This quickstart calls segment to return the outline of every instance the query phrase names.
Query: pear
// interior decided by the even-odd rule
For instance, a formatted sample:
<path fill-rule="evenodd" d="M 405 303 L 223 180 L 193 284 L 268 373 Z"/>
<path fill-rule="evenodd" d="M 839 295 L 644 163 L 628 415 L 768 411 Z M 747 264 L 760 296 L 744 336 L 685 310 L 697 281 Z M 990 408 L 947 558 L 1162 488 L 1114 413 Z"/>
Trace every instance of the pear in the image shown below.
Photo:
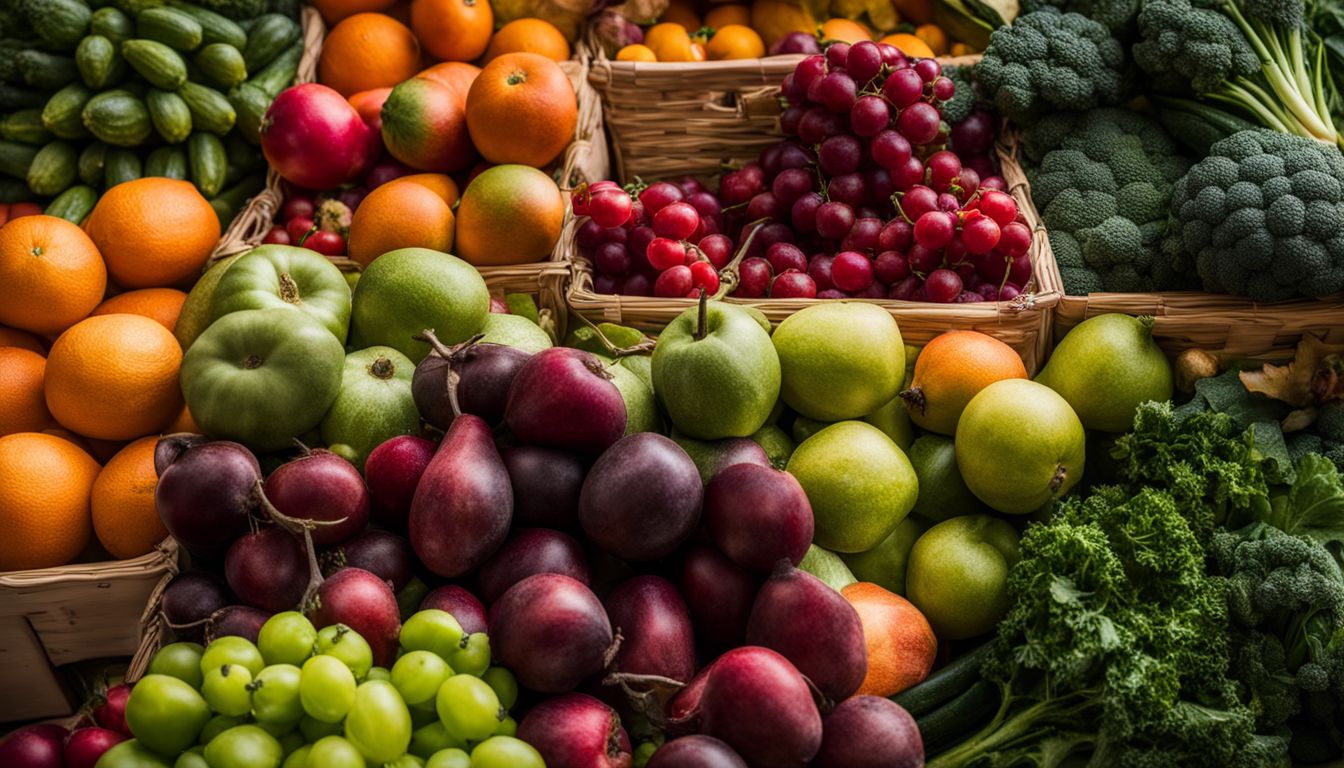
<path fill-rule="evenodd" d="M 1026 379 L 1005 379 L 989 385 L 973 397 L 959 418 L 954 442 L 958 468 L 967 486 L 976 497 L 998 511 L 1013 514 L 1028 514 L 1038 510 L 1065 493 L 1082 478 L 1084 468 L 1086 433 L 1077 416 L 1064 398 L 1044 385 Z"/>
<path fill-rule="evenodd" d="M 1172 367 L 1152 336 L 1152 318 L 1112 313 L 1090 318 L 1072 329 L 1056 347 L 1045 368 L 1037 375 L 1036 380 L 1060 394 L 1075 411 L 1085 428 L 1116 433 L 1132 430 L 1135 411 L 1139 404 L 1148 401 L 1168 401 L 1173 397 L 1174 380 Z"/>
<path fill-rule="evenodd" d="M 907 457 L 894 442 L 876 427 L 861 421 L 844 421 L 826 427 L 798 446 L 789 460 L 787 470 L 796 477 L 806 492 L 814 513 L 814 543 L 843 554 L 867 551 L 882 542 L 909 513 L 918 495 L 918 480 Z"/>
<path fill-rule="evenodd" d="M 551 338 L 543 329 L 534 322 L 520 315 L 497 313 L 488 313 L 481 330 L 483 335 L 480 341 L 510 346 L 532 353 L 554 346 Z"/>
<path fill-rule="evenodd" d="M 659 431 L 659 417 L 653 390 L 635 371 L 617 362 L 603 361 L 606 372 L 610 374 L 612 382 L 620 392 L 625 403 L 627 415 L 627 424 L 625 434 Z"/>
<path fill-rule="evenodd" d="M 912 514 L 920 515 L 935 523 L 953 517 L 985 511 L 983 505 L 970 490 L 963 479 L 957 464 L 955 444 L 953 438 L 929 433 L 917 438 L 908 450 L 908 456 L 920 481 L 919 492 Z"/>
<path fill-rule="evenodd" d="M 750 437 L 765 450 L 770 463 L 776 468 L 783 469 L 796 446 L 795 441 L 780 427 L 772 423 L 768 423 Z"/>
<path fill-rule="evenodd" d="M 823 429 L 831 425 L 831 422 L 824 422 L 799 416 L 794 419 L 791 431 L 792 440 L 796 443 L 802 443 Z"/>
<path fill-rule="evenodd" d="M 843 561 L 857 579 L 876 584 L 897 595 L 906 596 L 906 574 L 910 553 L 917 540 L 932 525 L 928 520 L 912 513 L 903 520 L 890 535 L 875 547 L 865 552 L 843 555 Z"/>
<path fill-rule="evenodd" d="M 841 557 L 835 553 L 812 544 L 797 567 L 815 576 L 837 592 L 858 581 L 855 574 Z"/>
<path fill-rule="evenodd" d="M 884 432 L 889 437 L 904 451 L 909 452 L 911 446 L 915 439 L 915 430 L 908 411 L 903 401 L 898 396 L 875 411 L 864 416 L 862 420 L 875 426 Z"/>
<path fill-rule="evenodd" d="M 861 418 L 879 409 L 898 395 L 905 380 L 905 349 L 897 323 L 885 309 L 870 303 L 829 301 L 810 306 L 792 315 L 780 324 L 772 338 L 779 355 L 782 375 L 781 394 L 786 403 L 802 416 L 819 421 L 830 422 Z"/>

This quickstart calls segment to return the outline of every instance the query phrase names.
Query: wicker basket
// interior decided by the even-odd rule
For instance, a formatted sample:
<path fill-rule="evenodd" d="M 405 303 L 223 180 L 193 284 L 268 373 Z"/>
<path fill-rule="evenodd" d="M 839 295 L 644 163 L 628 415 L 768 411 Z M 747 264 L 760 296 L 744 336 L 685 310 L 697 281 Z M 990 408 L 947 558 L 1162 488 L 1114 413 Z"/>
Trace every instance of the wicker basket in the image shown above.
<path fill-rule="evenodd" d="M 0 701 L 0 723 L 69 715 L 82 703 L 74 700 L 56 667 L 89 659 L 124 656 L 135 654 L 155 631 L 158 596 L 178 570 L 178 547 L 170 537 L 149 554 L 130 560 L 81 564 L 38 570 L 0 573 L 0 686 L 14 694 Z"/>

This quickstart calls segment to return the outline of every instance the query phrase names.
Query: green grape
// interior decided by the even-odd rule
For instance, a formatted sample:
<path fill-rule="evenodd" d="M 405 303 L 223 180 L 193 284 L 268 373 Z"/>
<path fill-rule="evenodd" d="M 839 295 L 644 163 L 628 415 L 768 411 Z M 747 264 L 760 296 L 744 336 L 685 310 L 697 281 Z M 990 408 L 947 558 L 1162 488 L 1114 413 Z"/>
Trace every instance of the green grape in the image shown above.
<path fill-rule="evenodd" d="M 257 647 L 244 638 L 233 636 L 226 636 L 217 639 L 206 648 L 201 659 L 201 670 L 204 675 L 227 664 L 244 666 L 254 678 L 265 666 L 264 659 Z"/>
<path fill-rule="evenodd" d="M 288 664 L 299 666 L 312 655 L 318 632 L 306 617 L 295 611 L 288 611 L 274 615 L 263 624 L 259 634 L 257 646 L 267 665 Z"/>
<path fill-rule="evenodd" d="M 178 756 L 173 768 L 211 768 L 203 754 L 203 747 L 196 746 Z"/>
<path fill-rule="evenodd" d="M 494 736 L 482 742 L 473 749 L 471 755 L 471 768 L 546 768 L 546 764 L 539 752 L 525 742 L 513 737 L 505 736 Z"/>
<path fill-rule="evenodd" d="M 345 717 L 354 701 L 357 684 L 350 668 L 337 657 L 319 654 L 309 659 L 303 664 L 300 682 L 300 694 L 301 706 L 310 717 L 324 723 L 339 723 Z"/>
<path fill-rule="evenodd" d="M 410 651 L 397 660 L 391 671 L 391 681 L 407 704 L 412 705 L 420 704 L 433 699 L 441 685 L 453 672 L 441 657 L 429 651 Z"/>
<path fill-rule="evenodd" d="M 254 718 L 260 723 L 297 725 L 305 713 L 300 700 L 301 669 L 289 664 L 277 664 L 266 667 L 258 674 L 250 687 L 252 692 L 251 711 Z"/>
<path fill-rule="evenodd" d="M 372 666 L 372 651 L 366 640 L 356 632 L 344 624 L 337 624 L 323 628 L 318 633 L 315 648 L 315 654 L 332 656 L 342 661 L 352 672 L 357 680 L 362 680 L 369 672 Z"/>
<path fill-rule="evenodd" d="M 374 680 L 362 683 L 357 689 L 355 701 L 345 721 L 345 736 L 367 759 L 379 763 L 390 762 L 406 752 L 412 738 L 412 724 L 409 711 L 394 686 L 390 682 Z"/>
<path fill-rule="evenodd" d="M 422 768 L 425 764 L 424 759 L 409 754 L 405 754 L 394 760 L 383 764 L 383 768 Z"/>
<path fill-rule="evenodd" d="M 201 661 L 205 648 L 199 644 L 191 642 L 177 642 L 165 646 L 155 654 L 147 668 L 148 674 L 163 674 L 178 678 L 199 690 L 203 681 L 203 674 L 201 670 Z"/>
<path fill-rule="evenodd" d="M 505 717 L 498 725 L 496 729 L 492 735 L 497 736 L 516 736 L 518 724 L 512 717 Z"/>
<path fill-rule="evenodd" d="M 426 768 L 472 768 L 472 761 L 467 752 L 456 748 L 448 748 L 435 753 L 426 761 Z"/>
<path fill-rule="evenodd" d="M 450 665 L 457 673 L 480 677 L 488 670 L 491 660 L 491 653 L 488 636 L 482 632 L 463 636 L 457 646 L 447 658 Z"/>
<path fill-rule="evenodd" d="M 369 670 L 364 679 L 365 680 L 378 680 L 386 682 L 391 682 L 391 674 L 389 669 L 379 666 L 372 666 Z"/>
<path fill-rule="evenodd" d="M 157 753 L 136 739 L 132 738 L 114 745 L 99 758 L 97 765 L 103 768 L 171 768 L 170 763 Z"/>
<path fill-rule="evenodd" d="M 277 768 L 283 760 L 283 750 L 279 741 L 264 730 L 254 725 L 240 725 L 222 733 L 207 745 L 204 753 L 207 763 L 213 768 Z"/>
<path fill-rule="evenodd" d="M 509 670 L 503 667 L 494 666 L 487 669 L 481 677 L 495 692 L 505 710 L 511 710 L 516 702 L 518 695 L 518 684 L 516 678 Z"/>
<path fill-rule="evenodd" d="M 653 742 L 643 742 L 634 750 L 633 757 L 633 768 L 642 768 L 646 765 L 658 748 L 657 744 Z"/>
<path fill-rule="evenodd" d="M 307 766 L 314 768 L 365 768 L 366 764 L 365 759 L 351 743 L 341 736 L 329 736 L 321 739 L 311 746 L 307 760 Z"/>
<path fill-rule="evenodd" d="M 415 613 L 403 624 L 400 634 L 400 645 L 408 651 L 425 650 L 438 655 L 451 663 L 449 656 L 457 648 L 464 634 L 461 626 L 451 614 L 441 610 L 431 609 Z"/>
<path fill-rule="evenodd" d="M 311 745 L 305 745 L 298 748 L 287 757 L 283 763 L 282 768 L 307 768 L 309 755 L 312 749 Z"/>
<path fill-rule="evenodd" d="M 464 674 L 457 674 L 445 681 L 437 693 L 436 706 L 440 719 L 451 736 L 463 741 L 478 741 L 490 737 L 506 715 L 494 691 L 482 679 Z"/>
<path fill-rule="evenodd" d="M 201 688 L 202 695 L 212 710 L 220 714 L 238 717 L 246 715 L 251 711 L 251 694 L 248 688 L 253 681 L 252 675 L 246 666 L 235 664 L 226 664 L 206 671 Z"/>
<path fill-rule="evenodd" d="M 198 738 L 201 745 L 207 744 L 217 735 L 231 728 L 245 723 L 247 719 L 243 716 L 233 716 L 220 714 L 213 717 L 202 730 Z"/>
<path fill-rule="evenodd" d="M 451 748 L 465 748 L 467 745 L 465 741 L 454 738 L 437 718 L 436 721 L 415 730 L 412 736 L 412 740 L 408 751 L 412 754 L 422 757 L 427 758 L 438 752 Z"/>

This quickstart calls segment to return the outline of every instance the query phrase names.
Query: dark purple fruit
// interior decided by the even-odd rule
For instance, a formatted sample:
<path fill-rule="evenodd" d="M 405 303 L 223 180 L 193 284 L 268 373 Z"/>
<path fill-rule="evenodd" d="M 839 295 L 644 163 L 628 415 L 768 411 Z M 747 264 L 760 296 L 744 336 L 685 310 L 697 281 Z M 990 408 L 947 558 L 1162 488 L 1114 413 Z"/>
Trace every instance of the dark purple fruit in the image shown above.
<path fill-rule="evenodd" d="M 856 696 L 839 703 L 823 722 L 823 742 L 814 764 L 819 768 L 922 768 L 925 756 L 922 739 L 915 720 L 904 708 L 889 699 L 873 696 Z"/>
<path fill-rule="evenodd" d="M 461 412 L 478 416 L 493 426 L 502 421 L 510 385 L 517 373 L 531 356 L 528 352 L 509 346 L 490 343 L 477 343 L 459 351 L 454 358 L 460 377 L 457 390 L 457 398 Z M 449 359 L 432 353 L 417 366 L 412 382 L 412 394 L 418 409 L 427 423 L 446 431 L 455 418 L 448 392 Z"/>
<path fill-rule="evenodd" d="M 481 596 L 488 603 L 493 603 L 510 587 L 527 577 L 540 573 L 557 573 L 569 576 L 584 584 L 589 585 L 589 571 L 585 556 L 578 542 L 565 533 L 543 528 L 516 529 L 500 548 L 480 569 Z"/>
<path fill-rule="evenodd" d="M 213 614 L 231 603 L 232 599 L 224 582 L 216 575 L 201 571 L 188 571 L 175 577 L 165 589 L 160 602 L 160 609 L 165 620 L 180 640 L 199 642 L 204 632 L 203 622 Z"/>
<path fill-rule="evenodd" d="M 680 587 L 693 619 L 697 639 L 709 650 L 718 651 L 742 644 L 754 600 L 761 581 L 759 577 L 741 568 L 711 547 L 698 544 L 686 553 L 681 573 Z"/>
<path fill-rule="evenodd" d="M 371 452 L 365 463 L 365 477 L 372 503 L 373 521 L 388 528 L 399 531 L 405 531 L 415 489 L 436 448 L 434 443 L 418 436 L 401 435 L 383 442 Z"/>
<path fill-rule="evenodd" d="M 737 564 L 756 572 L 769 573 L 780 559 L 787 559 L 794 565 L 800 563 L 812 541 L 814 529 L 813 513 L 805 491 L 791 474 L 755 464 L 736 464 L 718 473 L 706 488 L 704 510 L 706 527 L 718 548 Z"/>
<path fill-rule="evenodd" d="M 548 768 L 629 768 L 632 763 L 630 743 L 617 712 L 600 700 L 582 693 L 571 693 L 548 699 L 532 708 L 518 725 L 517 736 L 540 752 Z"/>
<path fill-rule="evenodd" d="M 315 603 L 306 614 L 316 627 L 326 627 L 337 623 L 347 625 L 367 641 L 373 652 L 374 664 L 389 668 L 396 659 L 400 626 L 400 615 L 395 596 L 386 582 L 370 572 L 357 568 L 346 568 L 324 581 L 317 593 Z"/>
<path fill-rule="evenodd" d="M 531 576 L 513 586 L 490 607 L 489 622 L 492 629 L 490 640 L 496 661 L 513 672 L 522 686 L 543 693 L 557 693 L 571 691 L 587 678 L 604 670 L 604 657 L 613 641 L 612 629 L 602 604 L 587 586 L 568 576 L 547 573 Z"/>
<path fill-rule="evenodd" d="M 326 551 L 320 556 L 324 574 L 329 576 L 346 567 L 360 568 L 371 572 L 383 580 L 389 582 L 394 592 L 400 592 L 413 577 L 416 564 L 414 553 L 408 540 L 402 536 L 380 529 L 367 529 L 349 540 Z"/>
<path fill-rule="evenodd" d="M 631 578 L 618 585 L 606 598 L 605 605 L 612 627 L 623 638 L 613 667 L 616 672 L 637 675 L 656 675 L 683 682 L 689 681 L 696 671 L 694 633 L 688 609 L 680 594 L 671 582 L 659 576 L 644 575 Z"/>
<path fill-rule="evenodd" d="M 261 628 L 272 614 L 249 606 L 241 605 L 230 605 L 212 615 L 206 625 L 204 640 L 207 645 L 219 637 L 236 636 L 246 639 L 255 644 L 258 639 Z"/>
<path fill-rule="evenodd" d="M 510 446 L 501 450 L 501 455 L 510 477 L 514 493 L 514 525 L 531 526 L 567 530 L 577 527 L 580 494 L 586 471 L 583 460 L 575 454 L 549 448 L 530 446 Z"/>
<path fill-rule="evenodd" d="M 808 765 L 819 749 L 822 741 L 822 721 L 808 684 L 796 668 L 780 654 L 765 648 L 747 646 L 727 652 L 715 662 L 707 679 L 700 701 L 702 732 L 722 740 L 740 754 L 750 755 L 753 768 L 791 768 Z"/>
<path fill-rule="evenodd" d="M 260 467 L 254 455 L 242 445 L 227 441 L 207 441 L 199 435 L 176 434 L 161 438 L 156 446 L 155 465 L 159 478 L 155 491 L 155 504 L 164 525 L 177 541 L 194 554 L 208 558 L 222 554 L 236 537 L 247 530 L 249 516 L 257 506 L 256 485 L 261 479 Z"/>
<path fill-rule="evenodd" d="M 257 531 L 240 537 L 229 547 L 224 566 L 225 577 L 232 592 L 245 604 L 273 613 L 297 609 L 310 579 L 310 565 L 304 542 L 292 534 L 278 527 L 263 527 Z"/>
<path fill-rule="evenodd" d="M 627 421 L 624 399 L 600 359 L 588 352 L 571 348 L 555 347 L 534 354 L 516 375 L 509 390 L 505 421 L 520 443 L 593 454 L 601 453 L 623 436 Z"/>
<path fill-rule="evenodd" d="M 656 433 L 637 433 L 621 439 L 599 458 L 585 479 L 580 499 L 580 522 L 589 539 L 610 553 L 627 560 L 640 561 L 659 559 L 670 554 L 688 538 L 699 521 L 703 489 L 696 466 L 687 453 L 672 440 Z"/>
<path fill-rule="evenodd" d="M 730 747 L 724 742 L 714 737 L 696 734 L 675 739 L 666 743 L 656 751 L 646 765 L 646 768 L 748 768 L 748 764 Z"/>
<path fill-rule="evenodd" d="M 359 472 L 350 462 L 328 451 L 314 450 L 277 468 L 266 480 L 264 487 L 266 497 L 277 510 L 288 517 L 315 521 L 319 524 L 312 530 L 312 540 L 316 546 L 323 547 L 343 542 L 364 529 L 370 517 L 371 503 L 367 489 Z"/>

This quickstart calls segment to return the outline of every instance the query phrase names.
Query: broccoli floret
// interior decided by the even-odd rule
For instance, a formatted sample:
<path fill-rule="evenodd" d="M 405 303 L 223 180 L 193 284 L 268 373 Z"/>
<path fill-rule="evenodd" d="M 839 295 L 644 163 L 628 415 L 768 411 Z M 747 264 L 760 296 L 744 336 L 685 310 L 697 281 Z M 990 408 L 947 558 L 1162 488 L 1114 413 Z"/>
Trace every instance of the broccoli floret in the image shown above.
<path fill-rule="evenodd" d="M 948 66 L 943 68 L 942 73 L 954 82 L 955 88 L 953 97 L 942 104 L 942 117 L 950 125 L 954 125 L 963 121 L 973 112 L 977 99 L 975 90 L 974 65 L 967 66 Z"/>
<path fill-rule="evenodd" d="M 995 29 L 975 74 L 1001 113 L 1020 123 L 1027 124 L 1054 110 L 1080 111 L 1121 102 L 1124 95 L 1124 50 L 1103 25 L 1077 13 L 1061 13 L 1052 8 L 1019 16 L 1012 25 Z"/>
<path fill-rule="evenodd" d="M 1139 0 L 1025 0 L 1022 4 L 1022 12 L 1028 13 L 1052 7 L 1064 12 L 1079 13 L 1100 23 L 1113 32 L 1119 31 L 1131 25 L 1135 19 L 1140 5 Z"/>
<path fill-rule="evenodd" d="M 1344 443 L 1344 402 L 1336 402 L 1323 405 L 1318 409 L 1314 427 L 1315 431 L 1325 440 L 1334 443 Z"/>
<path fill-rule="evenodd" d="M 1339 222 L 1344 219 L 1344 157 L 1337 148 L 1306 138 L 1262 130 L 1239 132 L 1213 145 L 1209 154 L 1172 187 L 1171 224 L 1167 233 L 1181 264 L 1193 265 L 1205 290 L 1246 296 L 1259 301 L 1277 301 L 1303 296 L 1321 297 L 1344 289 L 1344 234 L 1339 233 Z"/>
<path fill-rule="evenodd" d="M 1323 448 L 1323 442 L 1320 436 L 1307 432 L 1298 432 L 1285 436 L 1286 446 L 1290 459 L 1295 463 L 1310 453 L 1321 453 Z"/>

